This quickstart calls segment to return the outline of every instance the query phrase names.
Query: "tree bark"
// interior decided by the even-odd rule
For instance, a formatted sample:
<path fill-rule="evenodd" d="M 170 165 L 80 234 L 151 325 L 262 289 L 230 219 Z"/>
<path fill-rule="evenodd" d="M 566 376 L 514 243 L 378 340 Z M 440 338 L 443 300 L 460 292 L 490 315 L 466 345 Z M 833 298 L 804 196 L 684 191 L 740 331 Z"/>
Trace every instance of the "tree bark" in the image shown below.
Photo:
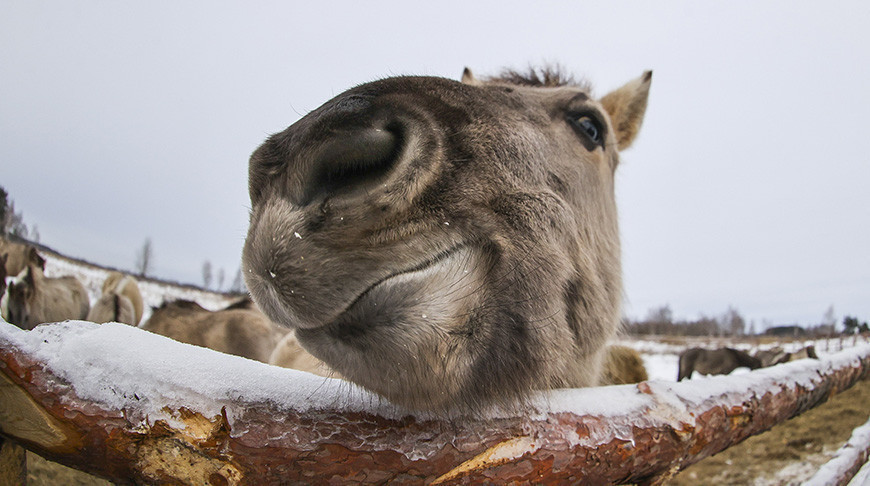
<path fill-rule="evenodd" d="M 868 375 L 870 368 L 870 344 L 817 360 L 805 360 L 742 375 L 695 380 L 706 383 L 649 381 L 634 385 L 552 392 L 550 407 L 539 407 L 535 413 L 449 420 L 415 417 L 393 418 L 381 416 L 376 410 L 351 412 L 323 407 L 300 412 L 266 401 L 254 403 L 241 399 L 214 415 L 192 408 L 163 409 L 172 419 L 139 416 L 137 410 L 119 410 L 79 397 L 63 375 L 0 333 L 0 429 L 3 435 L 50 459 L 121 484 L 279 484 L 340 482 L 438 484 L 527 481 L 534 483 L 612 484 L 657 484 L 685 467 L 813 407 Z M 587 413 L 558 405 L 575 397 L 596 398 L 596 411 Z M 619 402 L 628 396 L 640 405 L 629 407 Z"/>

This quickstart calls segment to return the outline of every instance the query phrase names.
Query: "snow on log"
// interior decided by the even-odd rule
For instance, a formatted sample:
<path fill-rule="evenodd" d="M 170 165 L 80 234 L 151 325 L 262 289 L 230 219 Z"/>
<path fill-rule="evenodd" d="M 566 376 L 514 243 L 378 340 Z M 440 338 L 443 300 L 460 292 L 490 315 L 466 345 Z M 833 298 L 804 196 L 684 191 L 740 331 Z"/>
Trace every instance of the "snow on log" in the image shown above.
<path fill-rule="evenodd" d="M 837 451 L 832 459 L 821 467 L 812 478 L 805 482 L 803 486 L 828 486 L 849 484 L 850 481 L 868 460 L 870 456 L 870 419 L 868 422 L 854 430 L 846 444 Z"/>
<path fill-rule="evenodd" d="M 749 373 L 680 382 L 649 381 L 642 384 L 542 392 L 523 413 L 493 410 L 478 418 L 440 418 L 404 412 L 345 382 L 275 367 L 187 345 L 125 325 L 66 322 L 24 331 L 0 321 L 0 432 L 47 458 L 120 483 L 245 484 L 280 484 L 337 480 L 365 483 L 396 482 L 438 484 L 481 482 L 656 483 L 685 467 L 806 410 L 869 375 L 870 345 L 864 345 L 818 360 L 803 360 Z"/>
<path fill-rule="evenodd" d="M 865 486 L 870 484 L 870 462 L 865 463 L 848 484 L 848 486 Z"/>

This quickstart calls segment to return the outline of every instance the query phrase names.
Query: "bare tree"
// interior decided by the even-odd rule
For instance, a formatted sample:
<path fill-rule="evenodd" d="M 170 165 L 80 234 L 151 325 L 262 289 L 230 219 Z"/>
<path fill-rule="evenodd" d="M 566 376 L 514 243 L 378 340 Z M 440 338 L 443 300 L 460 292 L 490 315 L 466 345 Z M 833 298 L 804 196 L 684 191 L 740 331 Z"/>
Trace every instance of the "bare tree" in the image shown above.
<path fill-rule="evenodd" d="M 15 210 L 14 201 L 8 197 L 7 191 L 2 187 L 0 187 L 0 225 L 2 225 L 2 233 L 4 236 L 11 235 L 26 239 L 30 236 L 27 226 L 24 222 L 22 213 Z"/>
<path fill-rule="evenodd" d="M 237 271 L 230 288 L 230 291 L 240 293 L 244 291 L 244 280 L 243 282 L 241 267 Z"/>
<path fill-rule="evenodd" d="M 203 264 L 202 269 L 202 273 L 204 288 L 208 289 L 211 286 L 213 274 L 212 273 L 212 266 L 210 261 L 206 260 Z"/>
<path fill-rule="evenodd" d="M 3 236 L 7 235 L 7 230 L 8 226 L 7 221 L 7 216 L 9 212 L 8 204 L 8 194 L 6 190 L 0 185 L 0 230 Z"/>
<path fill-rule="evenodd" d="M 225 277 L 225 272 L 223 268 L 218 269 L 217 278 L 217 290 L 222 290 L 223 288 Z"/>
<path fill-rule="evenodd" d="M 729 306 L 725 313 L 722 316 L 719 323 L 722 332 L 732 336 L 742 336 L 745 332 L 746 325 L 745 320 L 734 306 Z"/>
<path fill-rule="evenodd" d="M 137 254 L 136 257 L 135 269 L 140 277 L 145 277 L 150 273 L 153 262 L 153 252 L 151 238 L 146 238 L 145 242 Z"/>
<path fill-rule="evenodd" d="M 826 326 L 830 326 L 832 328 L 837 324 L 837 320 L 833 304 L 831 305 L 823 315 L 822 325 Z"/>

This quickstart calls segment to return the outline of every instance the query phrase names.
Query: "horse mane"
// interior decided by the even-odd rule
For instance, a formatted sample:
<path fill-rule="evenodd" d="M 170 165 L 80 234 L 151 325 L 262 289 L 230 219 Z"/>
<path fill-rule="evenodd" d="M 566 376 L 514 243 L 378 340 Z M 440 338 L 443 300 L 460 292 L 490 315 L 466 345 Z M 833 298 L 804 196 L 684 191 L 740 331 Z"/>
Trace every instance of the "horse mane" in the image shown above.
<path fill-rule="evenodd" d="M 578 87 L 588 91 L 590 87 L 586 81 L 582 80 L 578 80 L 572 75 L 566 72 L 562 66 L 558 65 L 545 65 L 541 67 L 529 67 L 527 71 L 523 72 L 511 69 L 505 69 L 497 76 L 487 78 L 491 82 L 502 82 L 521 86 L 536 87 L 558 87 L 567 86 Z"/>

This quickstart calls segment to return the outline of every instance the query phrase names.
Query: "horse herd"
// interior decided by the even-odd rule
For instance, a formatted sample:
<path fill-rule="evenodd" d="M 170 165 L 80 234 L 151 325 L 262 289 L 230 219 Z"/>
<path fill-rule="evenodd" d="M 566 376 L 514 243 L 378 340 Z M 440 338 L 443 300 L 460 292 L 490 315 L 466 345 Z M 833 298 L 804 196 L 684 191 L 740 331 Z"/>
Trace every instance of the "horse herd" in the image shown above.
<path fill-rule="evenodd" d="M 738 368 L 758 369 L 800 359 L 810 358 L 817 359 L 814 346 L 810 345 L 795 352 L 787 352 L 780 347 L 758 351 L 754 356 L 744 351 L 728 347 L 716 349 L 692 348 L 681 353 L 679 357 L 678 382 L 691 377 L 695 372 L 705 375 L 729 374 Z"/>
<path fill-rule="evenodd" d="M 330 370 L 300 347 L 291 332 L 274 324 L 247 298 L 243 298 L 223 309 L 211 312 L 194 302 L 186 300 L 167 301 L 152 310 L 151 315 L 143 323 L 144 303 L 136 278 L 117 272 L 110 272 L 102 285 L 100 297 L 91 305 L 88 294 L 83 284 L 73 276 L 51 278 L 44 275 L 46 261 L 32 245 L 0 239 L 0 290 L 3 320 L 27 330 L 40 324 L 72 320 L 83 320 L 97 323 L 116 322 L 130 325 L 183 342 L 255 360 L 329 376 Z"/>

